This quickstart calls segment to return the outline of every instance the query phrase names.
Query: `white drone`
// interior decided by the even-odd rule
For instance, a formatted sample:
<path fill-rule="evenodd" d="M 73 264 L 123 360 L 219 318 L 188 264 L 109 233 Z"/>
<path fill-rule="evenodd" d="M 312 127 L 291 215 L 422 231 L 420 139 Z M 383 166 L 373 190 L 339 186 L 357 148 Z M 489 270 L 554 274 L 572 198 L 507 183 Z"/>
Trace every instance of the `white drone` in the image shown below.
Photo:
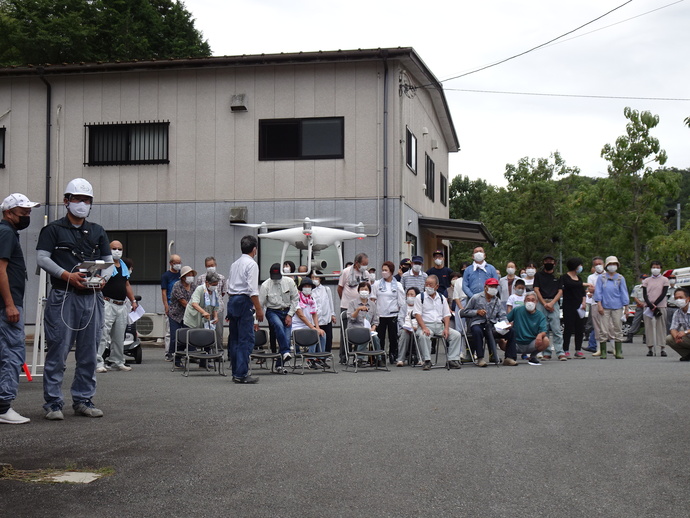
<path fill-rule="evenodd" d="M 308 273 L 313 269 L 324 269 L 326 266 L 325 262 L 313 262 L 313 253 L 323 250 L 332 245 L 336 247 L 340 264 L 340 271 L 343 271 L 342 254 L 342 241 L 354 239 L 363 239 L 367 237 L 364 231 L 364 223 L 353 224 L 354 232 L 342 229 L 317 226 L 312 225 L 316 220 L 305 217 L 300 227 L 268 232 L 268 228 L 276 225 L 263 222 L 259 224 L 236 224 L 240 226 L 258 228 L 258 237 L 275 240 L 283 242 L 280 265 L 284 264 L 287 250 L 290 244 L 299 250 L 306 250 Z M 289 276 L 306 275 L 297 272 L 283 275 Z"/>

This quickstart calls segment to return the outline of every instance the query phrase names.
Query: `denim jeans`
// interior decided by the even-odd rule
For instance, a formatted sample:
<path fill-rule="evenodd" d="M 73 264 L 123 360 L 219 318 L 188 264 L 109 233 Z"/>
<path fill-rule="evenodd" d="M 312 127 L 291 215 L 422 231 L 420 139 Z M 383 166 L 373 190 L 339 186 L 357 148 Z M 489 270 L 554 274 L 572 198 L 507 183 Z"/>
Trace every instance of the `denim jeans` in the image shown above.
<path fill-rule="evenodd" d="M 77 294 L 71 289 L 67 291 L 52 289 L 47 299 L 44 316 L 46 344 L 47 348 L 44 367 L 43 384 L 45 403 L 43 407 L 47 411 L 57 408 L 62 409 L 64 405 L 62 386 L 66 362 L 72 345 L 75 344 L 75 356 L 76 366 L 71 391 L 73 406 L 83 403 L 89 404 L 96 392 L 96 381 L 97 349 L 103 326 L 103 300 L 100 293 Z"/>
<path fill-rule="evenodd" d="M 549 312 L 540 302 L 537 305 L 538 310 L 542 312 L 546 318 L 551 337 L 551 343 L 548 349 L 543 350 L 543 354 L 549 356 L 552 350 L 556 356 L 560 356 L 564 354 L 563 345 L 563 335 L 561 330 L 560 315 L 560 304 L 558 303 L 554 304 L 553 311 Z"/>
<path fill-rule="evenodd" d="M 181 344 L 177 342 L 177 330 L 188 327 L 184 323 L 176 321 L 168 316 L 169 323 L 170 335 L 170 344 L 168 350 L 168 354 L 173 357 L 173 358 L 178 366 L 181 361 L 181 357 L 175 357 L 174 352 L 177 351 L 184 350 L 184 348 Z"/>
<path fill-rule="evenodd" d="M 230 297 L 228 304 L 229 332 L 228 349 L 232 370 L 232 376 L 238 378 L 245 378 L 248 374 L 249 357 L 254 347 L 254 316 L 252 312 L 253 304 L 251 298 L 247 295 L 235 295 Z"/>
<path fill-rule="evenodd" d="M 10 323 L 6 321 L 6 314 L 4 308 L 0 309 L 0 404 L 9 405 L 17 396 L 19 382 L 19 378 L 25 358 L 24 312 L 22 307 L 16 306 L 19 313 L 19 321 L 16 323 Z"/>
<path fill-rule="evenodd" d="M 288 311 L 284 311 L 268 308 L 266 311 L 266 318 L 272 327 L 277 340 L 279 351 L 281 355 L 290 351 L 291 326 L 285 326 L 285 319 L 288 315 Z"/>

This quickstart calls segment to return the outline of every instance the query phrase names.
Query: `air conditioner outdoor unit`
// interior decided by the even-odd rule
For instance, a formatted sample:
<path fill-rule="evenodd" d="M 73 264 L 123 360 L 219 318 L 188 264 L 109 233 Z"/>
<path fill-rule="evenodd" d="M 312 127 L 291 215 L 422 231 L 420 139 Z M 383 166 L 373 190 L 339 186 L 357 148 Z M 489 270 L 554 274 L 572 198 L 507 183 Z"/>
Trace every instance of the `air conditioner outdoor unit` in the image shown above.
<path fill-rule="evenodd" d="M 137 331 L 140 338 L 150 339 L 157 338 L 163 338 L 165 335 L 165 319 L 167 318 L 165 314 L 150 313 L 146 313 L 137 321 L 136 325 Z"/>

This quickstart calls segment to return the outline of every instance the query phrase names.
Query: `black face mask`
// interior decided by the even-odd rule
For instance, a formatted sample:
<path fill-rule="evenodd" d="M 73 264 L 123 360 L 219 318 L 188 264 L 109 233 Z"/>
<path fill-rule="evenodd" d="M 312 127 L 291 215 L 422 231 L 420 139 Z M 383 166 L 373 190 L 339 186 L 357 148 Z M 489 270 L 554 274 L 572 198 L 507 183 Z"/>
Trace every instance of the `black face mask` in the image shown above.
<path fill-rule="evenodd" d="M 548 272 L 551 271 L 553 271 L 555 265 L 552 263 L 545 263 L 544 266 L 544 270 Z"/>
<path fill-rule="evenodd" d="M 30 216 L 18 216 L 19 220 L 18 222 L 14 224 L 15 228 L 18 230 L 22 230 L 27 228 L 30 224 Z"/>

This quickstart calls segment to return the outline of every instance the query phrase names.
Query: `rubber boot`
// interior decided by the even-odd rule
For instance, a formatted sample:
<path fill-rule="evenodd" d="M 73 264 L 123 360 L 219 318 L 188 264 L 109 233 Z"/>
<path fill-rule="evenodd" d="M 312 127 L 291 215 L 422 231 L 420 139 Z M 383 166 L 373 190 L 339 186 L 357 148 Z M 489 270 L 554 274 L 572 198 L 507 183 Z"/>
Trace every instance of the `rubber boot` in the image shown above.
<path fill-rule="evenodd" d="M 602 356 L 601 355 L 601 351 L 604 350 L 605 350 L 605 345 L 603 349 L 601 346 L 601 344 L 598 344 L 597 349 L 597 351 L 591 356 L 596 357 Z M 606 344 L 603 342 L 602 342 L 602 343 Z"/>
<path fill-rule="evenodd" d="M 600 359 L 606 359 L 607 357 L 607 342 L 601 342 L 600 347 Z"/>
<path fill-rule="evenodd" d="M 618 359 L 624 359 L 623 355 L 622 354 L 622 342 L 617 341 L 616 343 L 615 341 L 615 358 Z"/>

